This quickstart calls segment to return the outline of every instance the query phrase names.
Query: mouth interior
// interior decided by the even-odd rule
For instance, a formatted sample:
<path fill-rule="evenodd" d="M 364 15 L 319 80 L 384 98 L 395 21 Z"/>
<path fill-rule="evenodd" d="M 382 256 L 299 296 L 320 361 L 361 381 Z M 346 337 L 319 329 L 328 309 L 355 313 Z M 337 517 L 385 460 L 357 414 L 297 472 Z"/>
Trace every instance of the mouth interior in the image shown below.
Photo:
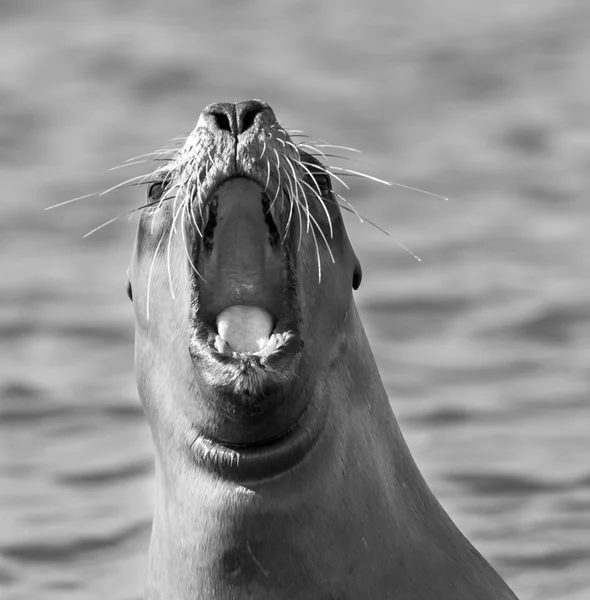
<path fill-rule="evenodd" d="M 207 219 L 199 261 L 200 271 L 204 278 L 199 281 L 199 311 L 201 319 L 215 335 L 214 346 L 217 351 L 225 354 L 242 353 L 265 355 L 273 352 L 282 341 L 282 333 L 277 328 L 283 312 L 283 293 L 284 285 L 283 252 L 278 230 L 269 210 L 272 202 L 257 183 L 245 178 L 235 178 L 222 183 L 212 194 L 207 205 Z"/>

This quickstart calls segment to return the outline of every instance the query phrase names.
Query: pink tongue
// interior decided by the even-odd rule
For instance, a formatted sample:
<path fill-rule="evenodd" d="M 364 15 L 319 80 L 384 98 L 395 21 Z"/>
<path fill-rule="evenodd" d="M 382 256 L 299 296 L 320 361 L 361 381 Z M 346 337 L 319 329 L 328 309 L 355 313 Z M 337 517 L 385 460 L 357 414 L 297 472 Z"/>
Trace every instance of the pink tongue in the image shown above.
<path fill-rule="evenodd" d="M 256 306 L 237 305 L 227 308 L 218 315 L 216 322 L 219 336 L 228 343 L 234 352 L 257 352 L 266 346 L 273 329 L 273 319 L 271 314 L 263 308 Z"/>

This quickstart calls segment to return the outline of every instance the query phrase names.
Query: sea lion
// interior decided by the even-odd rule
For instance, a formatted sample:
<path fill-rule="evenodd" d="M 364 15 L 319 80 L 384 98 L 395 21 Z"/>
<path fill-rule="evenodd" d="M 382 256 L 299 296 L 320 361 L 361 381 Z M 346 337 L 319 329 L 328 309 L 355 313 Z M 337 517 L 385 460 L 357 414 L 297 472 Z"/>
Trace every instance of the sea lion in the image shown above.
<path fill-rule="evenodd" d="M 205 109 L 183 147 L 152 175 L 128 274 L 136 319 L 135 359 L 138 388 L 156 446 L 156 500 L 145 594 L 146 599 L 325 599 L 406 600 L 515 599 L 509 587 L 458 530 L 426 485 L 398 428 L 351 293 L 361 283 L 361 267 L 347 236 L 330 172 L 309 143 L 295 143 L 265 102 L 214 103 Z"/>

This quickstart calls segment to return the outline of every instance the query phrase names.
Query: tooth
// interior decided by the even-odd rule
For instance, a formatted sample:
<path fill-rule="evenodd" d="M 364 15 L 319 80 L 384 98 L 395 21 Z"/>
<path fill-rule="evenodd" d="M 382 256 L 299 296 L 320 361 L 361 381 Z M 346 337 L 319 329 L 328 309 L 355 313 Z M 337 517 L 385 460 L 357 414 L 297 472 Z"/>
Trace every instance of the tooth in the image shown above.
<path fill-rule="evenodd" d="M 277 349 L 278 342 L 277 338 L 274 334 L 270 339 L 268 343 L 266 345 L 262 350 L 265 354 L 269 354 L 273 352 Z"/>
<path fill-rule="evenodd" d="M 231 354 L 232 352 L 231 348 L 229 344 L 229 343 L 222 339 L 220 335 L 217 335 L 215 339 L 214 345 L 216 349 L 219 353 L 226 354 Z"/>

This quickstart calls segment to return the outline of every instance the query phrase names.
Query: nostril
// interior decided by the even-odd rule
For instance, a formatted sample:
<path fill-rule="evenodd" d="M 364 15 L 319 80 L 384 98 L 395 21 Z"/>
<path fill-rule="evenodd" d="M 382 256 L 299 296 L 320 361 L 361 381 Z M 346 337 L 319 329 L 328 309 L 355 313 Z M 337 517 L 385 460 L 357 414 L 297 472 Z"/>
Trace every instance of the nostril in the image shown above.
<path fill-rule="evenodd" d="M 242 128 L 241 132 L 247 131 L 254 123 L 256 116 L 261 112 L 261 108 L 255 108 L 246 112 L 243 116 L 242 124 Z"/>
<path fill-rule="evenodd" d="M 199 122 L 199 126 L 207 129 L 213 133 L 220 132 L 225 132 L 236 136 L 236 119 L 235 104 L 231 103 L 221 103 L 212 104 L 206 107 L 201 114 Z"/>
<path fill-rule="evenodd" d="M 218 112 L 220 113 L 213 113 L 215 120 L 217 128 L 221 130 L 231 132 L 231 125 L 228 116 L 224 113 Z"/>
<path fill-rule="evenodd" d="M 249 100 L 251 101 L 241 102 L 236 105 L 237 120 L 238 128 L 238 135 L 248 131 L 254 124 L 257 116 L 264 111 L 267 105 L 257 100 Z"/>

